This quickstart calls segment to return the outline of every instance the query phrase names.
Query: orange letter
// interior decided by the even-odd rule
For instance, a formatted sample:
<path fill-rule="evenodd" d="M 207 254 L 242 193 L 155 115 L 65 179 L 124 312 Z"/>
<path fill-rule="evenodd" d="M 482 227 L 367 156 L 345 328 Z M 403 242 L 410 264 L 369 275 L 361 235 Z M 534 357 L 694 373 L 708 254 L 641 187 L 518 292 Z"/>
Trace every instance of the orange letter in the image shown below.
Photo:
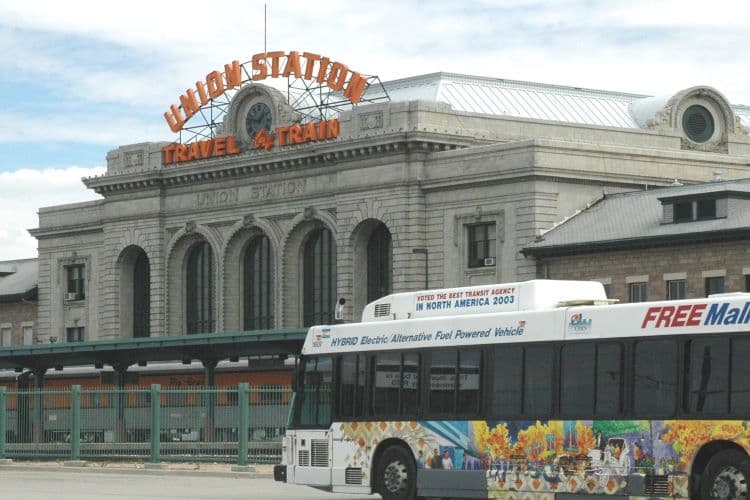
<path fill-rule="evenodd" d="M 283 77 L 289 77 L 293 73 L 296 78 L 300 78 L 301 69 L 300 66 L 300 60 L 298 52 L 292 50 L 288 55 L 286 64 L 282 74 Z"/>
<path fill-rule="evenodd" d="M 169 164 L 174 162 L 174 152 L 176 148 L 176 144 L 172 144 L 162 148 L 162 150 L 164 154 L 164 161 L 163 159 L 164 164 Z"/>
<path fill-rule="evenodd" d="M 289 130 L 289 129 L 288 125 L 284 127 L 279 127 L 276 129 L 276 133 L 278 137 L 279 141 L 279 146 L 283 146 L 287 144 L 287 134 Z"/>
<path fill-rule="evenodd" d="M 306 52 L 304 52 L 303 55 L 306 60 L 306 66 L 304 75 L 304 79 L 308 80 L 312 79 L 312 74 L 315 62 L 321 60 L 321 56 L 317 54 Z"/>
<path fill-rule="evenodd" d="M 289 129 L 289 144 L 298 144 L 302 142 L 301 133 L 302 135 L 302 129 L 300 125 L 294 123 Z"/>
<path fill-rule="evenodd" d="M 206 76 L 206 82 L 208 89 L 209 96 L 214 99 L 222 95 L 224 91 L 224 87 L 221 73 L 218 71 L 213 71 Z"/>
<path fill-rule="evenodd" d="M 328 120 L 327 134 L 326 138 L 334 138 L 338 137 L 340 130 L 340 125 L 339 120 L 334 118 L 335 119 Z"/>
<path fill-rule="evenodd" d="M 241 72 L 241 68 L 240 64 L 238 60 L 234 60 L 231 64 L 225 64 L 224 68 L 225 70 L 226 88 L 230 89 L 241 85 L 242 77 Z"/>
<path fill-rule="evenodd" d="M 199 111 L 199 106 L 194 93 L 191 89 L 187 89 L 185 94 L 180 96 L 180 100 L 182 108 L 186 116 L 186 120 L 188 120 L 195 114 Z"/>
<path fill-rule="evenodd" d="M 183 119 L 179 109 L 176 105 L 170 105 L 170 111 L 164 113 L 165 118 L 170 128 L 173 132 L 177 132 L 181 130 L 186 120 Z"/>
<path fill-rule="evenodd" d="M 201 157 L 204 158 L 209 158 L 211 155 L 213 147 L 214 139 L 210 139 L 212 140 L 202 141 L 200 143 L 201 153 Z"/>
<path fill-rule="evenodd" d="M 208 97 L 206 91 L 205 85 L 203 82 L 197 81 L 196 84 L 196 88 L 198 92 L 201 103 L 201 105 L 204 105 L 208 103 Z"/>
<path fill-rule="evenodd" d="M 268 55 L 271 59 L 271 75 L 274 79 L 279 76 L 279 63 L 280 57 L 284 56 L 284 51 L 275 51 L 273 52 L 269 52 Z"/>
<path fill-rule="evenodd" d="M 180 162 L 187 161 L 187 148 L 184 144 L 180 144 L 176 146 L 175 159 L 176 162 Z"/>
<path fill-rule="evenodd" d="M 201 154 L 200 143 L 196 142 L 189 145 L 188 153 L 187 158 L 188 161 L 192 160 L 199 159 L 201 158 Z"/>
<path fill-rule="evenodd" d="M 304 129 L 303 138 L 303 142 L 310 142 L 318 140 L 315 128 L 314 123 L 310 122 L 305 125 Z"/>
<path fill-rule="evenodd" d="M 367 86 L 367 80 L 357 72 L 353 72 L 344 94 L 345 97 L 355 104 L 360 102 L 361 98 L 364 93 Z"/>
<path fill-rule="evenodd" d="M 226 153 L 226 137 L 219 137 L 215 139 L 214 145 L 214 149 L 213 153 L 216 157 L 220 156 L 224 156 Z"/>
<path fill-rule="evenodd" d="M 316 79 L 317 83 L 322 83 L 325 81 L 325 77 L 330 61 L 329 57 L 323 57 L 320 62 L 320 66 L 317 77 Z"/>
<path fill-rule="evenodd" d="M 236 143 L 236 137 L 232 136 L 228 136 L 227 139 L 227 153 L 230 154 L 237 154 L 241 152 L 239 148 Z"/>
<path fill-rule="evenodd" d="M 266 54 L 264 53 L 253 55 L 252 60 L 252 70 L 258 72 L 253 74 L 252 79 L 256 81 L 264 80 L 267 76 Z"/>
<path fill-rule="evenodd" d="M 347 66 L 339 62 L 335 62 L 332 66 L 328 77 L 327 82 L 328 87 L 334 90 L 338 91 L 342 89 L 344 85 L 348 71 Z"/>

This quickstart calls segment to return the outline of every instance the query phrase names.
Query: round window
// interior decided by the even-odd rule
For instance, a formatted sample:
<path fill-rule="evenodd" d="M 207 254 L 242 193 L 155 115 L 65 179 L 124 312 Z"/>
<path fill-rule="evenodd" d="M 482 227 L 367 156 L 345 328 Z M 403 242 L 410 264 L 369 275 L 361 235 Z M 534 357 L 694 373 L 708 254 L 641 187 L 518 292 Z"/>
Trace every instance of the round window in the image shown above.
<path fill-rule="evenodd" d="M 713 135 L 715 130 L 713 116 L 705 107 L 698 105 L 692 105 L 687 108 L 683 114 L 682 121 L 683 128 L 689 139 L 695 142 L 702 143 L 708 141 Z"/>

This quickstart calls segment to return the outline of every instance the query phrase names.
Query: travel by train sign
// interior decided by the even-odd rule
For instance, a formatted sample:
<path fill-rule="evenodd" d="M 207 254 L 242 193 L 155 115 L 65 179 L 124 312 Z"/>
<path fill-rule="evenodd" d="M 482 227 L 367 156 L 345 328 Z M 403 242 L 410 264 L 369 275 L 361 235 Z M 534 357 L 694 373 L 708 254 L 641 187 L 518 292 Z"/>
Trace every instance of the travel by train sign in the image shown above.
<path fill-rule="evenodd" d="M 339 134 L 339 119 L 332 119 L 316 122 L 278 127 L 271 134 L 262 129 L 254 137 L 251 147 L 269 151 L 276 145 L 300 144 L 336 138 Z M 242 152 L 235 136 L 223 136 L 208 140 L 198 141 L 188 144 L 171 144 L 162 148 L 164 165 L 238 154 Z"/>

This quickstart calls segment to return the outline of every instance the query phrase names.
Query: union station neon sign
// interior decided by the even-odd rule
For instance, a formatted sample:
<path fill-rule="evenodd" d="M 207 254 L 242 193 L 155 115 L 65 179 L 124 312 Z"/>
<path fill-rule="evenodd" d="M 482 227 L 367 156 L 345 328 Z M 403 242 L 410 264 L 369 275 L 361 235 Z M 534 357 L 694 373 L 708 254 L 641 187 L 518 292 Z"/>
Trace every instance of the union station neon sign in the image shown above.
<path fill-rule="evenodd" d="M 215 99 L 219 98 L 226 92 L 249 82 L 258 82 L 267 78 L 294 77 L 326 85 L 330 90 L 339 92 L 353 104 L 359 103 L 368 85 L 368 79 L 358 72 L 353 71 L 345 64 L 315 53 L 274 51 L 252 55 L 250 69 L 236 60 L 224 65 L 224 71 L 216 70 L 209 72 L 204 79 L 196 82 L 194 88 L 188 88 L 179 98 L 179 104 L 172 104 L 164 116 L 171 131 L 180 132 L 189 120 Z M 252 137 L 249 146 L 268 151 L 276 145 L 300 144 L 338 138 L 340 128 L 338 119 L 331 119 L 306 123 L 278 126 L 272 131 L 262 129 Z M 236 136 L 224 136 L 185 144 L 171 144 L 162 148 L 164 165 L 237 154 L 242 151 Z"/>
<path fill-rule="evenodd" d="M 224 65 L 224 72 L 217 70 L 208 73 L 203 81 L 197 81 L 194 89 L 190 88 L 178 97 L 180 104 L 172 104 L 164 116 L 172 132 L 179 132 L 188 120 L 213 99 L 220 97 L 224 92 L 238 87 L 247 81 L 261 81 L 269 77 L 273 78 L 293 76 L 300 79 L 313 80 L 320 84 L 325 84 L 333 91 L 343 91 L 344 97 L 354 104 L 359 103 L 367 86 L 367 79 L 359 73 L 350 70 L 347 65 L 314 53 L 291 51 L 286 53 L 281 50 L 256 54 L 252 56 L 252 73 L 249 80 L 243 80 L 242 74 L 244 67 L 236 60 Z"/>

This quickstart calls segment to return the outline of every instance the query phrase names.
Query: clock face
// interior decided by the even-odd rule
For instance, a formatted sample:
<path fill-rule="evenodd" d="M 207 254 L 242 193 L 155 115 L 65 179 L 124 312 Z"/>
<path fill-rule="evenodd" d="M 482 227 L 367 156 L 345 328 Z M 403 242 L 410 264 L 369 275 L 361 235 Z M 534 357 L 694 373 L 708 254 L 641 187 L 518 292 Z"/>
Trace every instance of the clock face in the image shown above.
<path fill-rule="evenodd" d="M 271 131 L 272 121 L 273 116 L 270 108 L 265 103 L 257 102 L 250 107 L 246 117 L 246 129 L 251 138 L 253 138 L 262 128 L 269 132 Z"/>

